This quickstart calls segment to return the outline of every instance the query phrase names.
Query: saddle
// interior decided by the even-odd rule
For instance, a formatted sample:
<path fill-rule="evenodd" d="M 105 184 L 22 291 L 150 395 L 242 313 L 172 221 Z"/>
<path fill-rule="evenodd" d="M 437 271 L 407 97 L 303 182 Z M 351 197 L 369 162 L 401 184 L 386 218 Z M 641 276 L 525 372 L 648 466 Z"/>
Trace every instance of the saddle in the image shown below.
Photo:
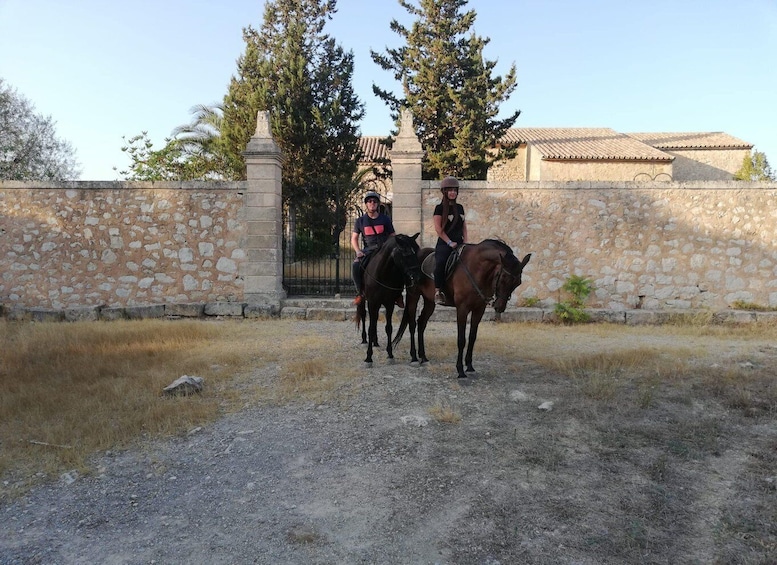
<path fill-rule="evenodd" d="M 436 262 L 435 253 L 430 253 L 424 260 L 422 263 L 421 268 L 422 273 L 427 277 L 433 279 Z M 447 280 L 452 274 L 459 261 L 459 253 L 454 252 L 449 255 L 446 265 L 445 272 L 445 279 Z"/>

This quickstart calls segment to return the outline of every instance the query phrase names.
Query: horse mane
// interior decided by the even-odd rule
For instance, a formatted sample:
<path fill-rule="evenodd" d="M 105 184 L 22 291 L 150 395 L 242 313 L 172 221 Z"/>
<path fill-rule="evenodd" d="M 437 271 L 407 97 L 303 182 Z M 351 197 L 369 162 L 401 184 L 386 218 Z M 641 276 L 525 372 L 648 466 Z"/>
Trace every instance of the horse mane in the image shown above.
<path fill-rule="evenodd" d="M 505 253 L 509 255 L 514 255 L 514 254 L 510 246 L 501 239 L 490 238 L 492 239 L 487 239 L 482 241 L 481 244 L 486 244 L 491 245 L 498 248 Z"/>

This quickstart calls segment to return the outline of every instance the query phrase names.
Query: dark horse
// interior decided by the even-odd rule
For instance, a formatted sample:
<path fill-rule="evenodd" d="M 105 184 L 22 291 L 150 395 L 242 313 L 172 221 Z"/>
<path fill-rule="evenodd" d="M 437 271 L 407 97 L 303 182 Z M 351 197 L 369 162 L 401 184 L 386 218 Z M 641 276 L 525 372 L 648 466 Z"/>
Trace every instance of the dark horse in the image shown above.
<path fill-rule="evenodd" d="M 362 342 L 368 344 L 365 363 L 372 365 L 373 346 L 378 346 L 377 333 L 377 325 L 380 307 L 384 306 L 386 315 L 387 353 L 389 359 L 393 359 L 392 334 L 392 318 L 395 301 L 407 286 L 409 296 L 411 289 L 417 285 L 421 277 L 419 254 L 420 250 L 416 240 L 419 235 L 418 233 L 411 237 L 403 234 L 392 235 L 370 258 L 364 270 L 363 289 L 365 300 L 357 306 L 356 322 L 362 326 Z M 365 332 L 367 310 L 369 313 L 369 331 Z"/>
<path fill-rule="evenodd" d="M 502 241 L 487 239 L 478 244 L 466 244 L 456 253 L 458 257 L 451 273 L 448 277 L 443 290 L 447 300 L 446 306 L 454 306 L 457 312 L 458 340 L 458 353 L 456 366 L 459 378 L 465 378 L 463 355 L 465 343 L 467 347 L 465 362 L 467 372 L 475 372 L 472 364 L 473 350 L 480 322 L 487 306 L 492 300 L 495 311 L 500 314 L 504 311 L 512 293 L 521 283 L 522 272 L 532 254 L 528 254 L 520 261 L 510 247 Z M 394 342 L 395 348 L 409 325 L 411 343 L 410 350 L 411 362 L 418 362 L 415 346 L 415 316 L 419 299 L 423 296 L 423 307 L 418 319 L 418 354 L 422 363 L 429 362 L 425 355 L 424 332 L 428 321 L 435 309 L 435 288 L 432 274 L 434 267 L 434 248 L 425 248 L 419 251 L 419 259 L 422 263 L 429 256 L 429 261 L 424 264 L 424 276 L 417 287 L 408 292 L 406 308 Z M 469 338 L 467 344 L 466 333 L 467 317 L 471 314 Z"/>

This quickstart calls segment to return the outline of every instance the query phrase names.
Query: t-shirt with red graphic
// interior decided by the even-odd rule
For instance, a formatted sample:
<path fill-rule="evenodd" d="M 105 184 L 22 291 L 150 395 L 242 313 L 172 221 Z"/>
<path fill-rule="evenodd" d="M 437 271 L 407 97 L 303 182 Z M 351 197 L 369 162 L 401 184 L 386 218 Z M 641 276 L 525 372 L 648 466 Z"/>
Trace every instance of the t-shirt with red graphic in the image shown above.
<path fill-rule="evenodd" d="M 382 245 L 395 231 L 392 221 L 387 215 L 380 212 L 376 218 L 370 218 L 368 214 L 364 214 L 357 219 L 354 226 L 353 232 L 361 234 L 364 245 L 363 245 L 365 252 L 376 249 Z"/>

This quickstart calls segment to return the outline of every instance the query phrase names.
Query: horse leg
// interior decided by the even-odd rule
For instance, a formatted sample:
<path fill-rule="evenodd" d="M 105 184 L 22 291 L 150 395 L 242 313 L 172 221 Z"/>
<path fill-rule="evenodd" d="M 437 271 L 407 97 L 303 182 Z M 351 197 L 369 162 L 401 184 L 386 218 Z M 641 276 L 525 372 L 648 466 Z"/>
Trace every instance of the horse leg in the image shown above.
<path fill-rule="evenodd" d="M 424 335 L 427 324 L 435 309 L 435 303 L 433 299 L 428 299 L 425 295 L 423 296 L 424 304 L 421 313 L 418 319 L 418 352 L 421 364 L 426 363 L 429 361 L 425 353 L 425 344 Z"/>
<path fill-rule="evenodd" d="M 415 334 L 416 330 L 416 315 L 418 299 L 418 296 L 412 296 L 409 292 L 405 312 L 402 316 L 407 316 L 408 325 L 410 336 L 410 351 L 411 363 L 418 363 L 418 359 L 415 340 L 416 340 Z"/>
<path fill-rule="evenodd" d="M 457 347 L 458 349 L 456 366 L 458 375 L 458 378 L 466 378 L 467 376 L 464 371 L 463 356 L 464 349 L 466 342 L 466 327 L 467 317 L 469 313 L 463 306 L 459 306 L 457 313 Z"/>
<path fill-rule="evenodd" d="M 394 304 L 393 302 L 388 302 L 385 308 L 386 314 L 386 319 L 385 330 L 387 338 L 387 348 L 386 346 L 387 358 L 393 362 L 394 356 L 393 357 L 392 338 L 392 332 L 393 328 L 392 323 Z"/>
<path fill-rule="evenodd" d="M 485 309 L 479 309 L 473 312 L 470 321 L 470 329 L 465 360 L 466 368 L 466 372 L 475 372 L 472 363 L 474 345 L 476 341 L 478 332 L 478 327 L 484 313 Z"/>
<path fill-rule="evenodd" d="M 361 332 L 362 344 L 367 344 L 367 336 L 366 313 L 366 308 L 364 300 L 363 300 L 357 307 L 357 319 L 359 320 L 361 327 Z"/>
<path fill-rule="evenodd" d="M 365 362 L 368 366 L 372 366 L 373 344 L 377 342 L 377 324 L 380 304 L 368 303 L 369 313 L 369 319 L 368 340 L 367 355 Z"/>

